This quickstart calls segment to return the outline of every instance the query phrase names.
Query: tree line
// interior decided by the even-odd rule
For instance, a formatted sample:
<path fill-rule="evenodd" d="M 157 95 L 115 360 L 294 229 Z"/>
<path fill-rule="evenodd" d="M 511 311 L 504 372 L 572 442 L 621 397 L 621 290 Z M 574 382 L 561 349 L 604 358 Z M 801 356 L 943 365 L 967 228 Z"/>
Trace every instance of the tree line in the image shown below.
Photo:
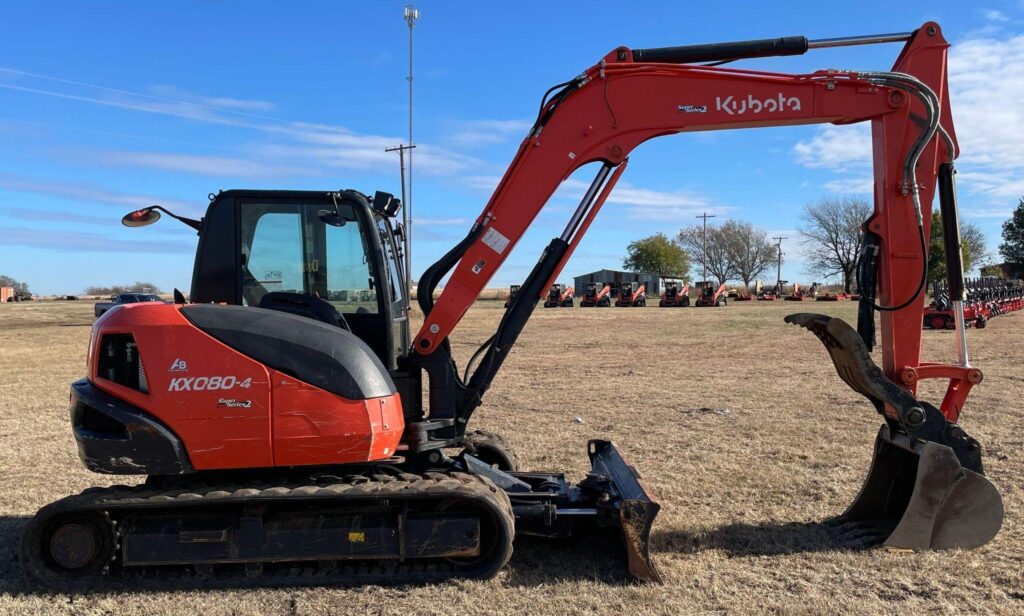
<path fill-rule="evenodd" d="M 705 272 L 720 284 L 736 280 L 749 289 L 751 283 L 780 263 L 779 245 L 773 242 L 768 231 L 742 221 L 728 220 L 718 225 L 693 225 L 682 229 L 673 238 L 660 233 L 629 243 L 623 265 L 627 269 L 652 273 L 665 277 L 688 279 L 692 267 L 696 276 Z M 874 209 L 866 200 L 854 198 L 827 198 L 805 206 L 801 214 L 798 230 L 806 273 L 824 278 L 840 277 L 845 292 L 850 293 L 856 285 L 856 265 L 865 240 L 861 226 Z M 973 223 L 961 222 L 961 234 L 965 271 L 988 260 L 983 232 Z M 940 214 L 934 211 L 931 221 L 928 260 L 928 282 L 944 279 L 945 269 Z M 1024 264 L 1024 197 L 1014 219 L 1008 222 L 1017 238 L 1015 258 Z M 1000 247 L 1009 262 L 1014 260 Z"/>

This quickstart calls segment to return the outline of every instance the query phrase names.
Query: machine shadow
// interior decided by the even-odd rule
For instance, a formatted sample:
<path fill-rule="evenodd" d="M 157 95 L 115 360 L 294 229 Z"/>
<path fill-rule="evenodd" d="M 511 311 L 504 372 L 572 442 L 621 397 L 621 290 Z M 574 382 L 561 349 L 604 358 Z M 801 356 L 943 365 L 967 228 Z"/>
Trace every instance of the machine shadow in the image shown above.
<path fill-rule="evenodd" d="M 31 516 L 25 515 L 2 515 L 0 519 L 0 595 L 16 595 L 39 594 L 28 585 L 23 577 L 19 558 L 22 530 Z"/>
<path fill-rule="evenodd" d="M 551 539 L 532 537 L 520 537 L 516 539 L 512 557 L 507 567 L 506 585 L 518 587 L 532 587 L 551 584 L 557 582 L 590 581 L 613 586 L 637 584 L 628 573 L 626 551 L 617 531 L 570 539 Z"/>
<path fill-rule="evenodd" d="M 652 533 L 652 553 L 669 552 L 692 554 L 710 550 L 721 550 L 733 556 L 776 556 L 829 551 L 862 550 L 876 544 L 858 536 L 843 532 L 834 518 L 815 522 L 757 523 L 734 523 L 708 530 L 692 531 L 676 529 Z"/>

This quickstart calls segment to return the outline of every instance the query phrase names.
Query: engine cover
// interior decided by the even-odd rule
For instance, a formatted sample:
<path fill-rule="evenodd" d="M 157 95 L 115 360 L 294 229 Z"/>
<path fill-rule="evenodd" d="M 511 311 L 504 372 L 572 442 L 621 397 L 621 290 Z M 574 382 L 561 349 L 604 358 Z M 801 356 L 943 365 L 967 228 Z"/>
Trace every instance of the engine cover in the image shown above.
<path fill-rule="evenodd" d="M 240 306 L 136 304 L 117 307 L 95 322 L 89 354 L 89 380 L 99 389 L 127 403 L 165 427 L 183 443 L 193 470 L 341 464 L 386 459 L 394 455 L 404 429 L 400 398 L 385 367 L 367 345 L 348 331 L 302 317 L 276 311 Z"/>

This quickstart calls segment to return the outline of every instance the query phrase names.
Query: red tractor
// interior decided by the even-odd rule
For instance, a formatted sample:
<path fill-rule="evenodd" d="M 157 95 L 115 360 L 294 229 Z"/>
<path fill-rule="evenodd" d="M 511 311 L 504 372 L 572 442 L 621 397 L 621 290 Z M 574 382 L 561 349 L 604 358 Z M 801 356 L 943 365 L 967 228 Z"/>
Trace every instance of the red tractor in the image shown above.
<path fill-rule="evenodd" d="M 635 282 L 624 282 L 619 285 L 618 295 L 615 302 L 615 307 L 642 307 L 646 305 L 646 285 Z"/>
<path fill-rule="evenodd" d="M 716 288 L 712 282 L 707 282 L 701 284 L 695 306 L 700 307 L 721 307 L 727 305 L 727 297 L 725 293 L 727 288 L 725 284 L 721 284 Z"/>
<path fill-rule="evenodd" d="M 611 306 L 611 292 L 612 286 L 608 283 L 600 283 L 600 289 L 598 283 L 590 282 L 586 284 L 583 295 L 580 302 L 580 307 L 607 307 Z"/>
<path fill-rule="evenodd" d="M 685 307 L 690 306 L 690 298 L 688 294 L 690 289 L 689 283 L 685 283 L 680 288 L 680 283 L 672 281 L 665 283 L 665 289 L 659 302 L 659 307 Z"/>
<path fill-rule="evenodd" d="M 545 308 L 568 307 L 574 306 L 574 289 L 563 284 L 555 284 L 550 287 L 548 294 L 543 304 Z"/>

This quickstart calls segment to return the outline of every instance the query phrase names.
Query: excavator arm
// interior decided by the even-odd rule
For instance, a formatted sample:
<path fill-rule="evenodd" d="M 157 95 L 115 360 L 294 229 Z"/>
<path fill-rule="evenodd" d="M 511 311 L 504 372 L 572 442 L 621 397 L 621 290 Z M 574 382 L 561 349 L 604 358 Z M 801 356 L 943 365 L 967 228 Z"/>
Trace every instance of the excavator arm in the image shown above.
<path fill-rule="evenodd" d="M 547 91 L 536 121 L 467 237 L 421 276 L 419 301 L 426 318 L 413 343 L 413 360 L 431 375 L 430 418 L 448 422 L 436 434 L 441 438 L 459 437 L 546 288 L 551 286 L 624 171 L 630 153 L 643 142 L 662 136 L 687 132 L 798 125 L 871 123 L 875 210 L 864 224 L 865 248 L 859 260 L 860 311 L 856 331 L 841 320 L 821 315 L 795 314 L 785 320 L 809 329 L 824 343 L 841 378 L 870 401 L 886 422 L 876 441 L 875 463 L 861 494 L 846 514 L 852 521 L 902 519 L 886 544 L 895 547 L 969 547 L 989 541 L 1001 524 L 1002 508 L 997 491 L 982 475 L 979 444 L 955 424 L 971 387 L 982 380 L 981 372 L 969 365 L 961 309 L 956 305 L 958 361 L 955 365 L 923 363 L 920 356 L 930 215 L 937 183 L 940 195 L 951 297 L 965 299 L 953 175 L 957 146 L 949 107 L 946 42 L 936 23 L 926 23 L 910 34 L 809 41 L 802 37 L 657 49 L 615 49 L 581 75 Z M 596 163 L 597 174 L 559 237 L 549 243 L 493 335 L 470 360 L 478 366 L 462 380 L 454 372 L 447 338 L 560 184 L 579 168 Z M 726 68 L 716 65 L 739 58 L 801 54 L 811 47 L 906 41 L 890 72 L 826 70 L 797 75 Z M 947 393 L 939 408 L 915 399 L 917 384 L 924 378 L 948 379 Z M 880 313 L 882 366 L 877 367 L 869 354 L 875 343 L 875 312 Z M 451 276 L 435 305 L 431 292 L 450 270 Z"/>
<path fill-rule="evenodd" d="M 875 210 L 867 226 L 877 241 L 877 304 L 890 307 L 910 301 L 902 310 L 881 312 L 883 364 L 886 375 L 914 391 L 918 380 L 931 375 L 929 365 L 921 370 L 920 347 L 923 295 L 920 288 L 926 262 L 920 244 L 928 240 L 929 226 L 919 222 L 928 219 L 940 164 L 952 160 L 957 145 L 949 108 L 946 69 L 948 45 L 937 24 L 927 23 L 911 34 L 874 37 L 861 42 L 907 41 L 891 72 L 856 72 L 829 70 L 797 75 L 674 63 L 706 59 L 791 54 L 807 49 L 799 37 L 766 41 L 641 50 L 619 47 L 581 75 L 549 91 L 536 122 L 464 242 L 426 272 L 421 283 L 436 284 L 453 264 L 455 269 L 435 305 L 426 294 L 425 320 L 414 340 L 415 353 L 431 355 L 451 333 L 559 185 L 580 167 L 597 162 L 598 173 L 563 232 L 547 249 L 543 258 L 552 262 L 536 293 L 523 293 L 525 298 L 540 297 L 555 279 L 625 169 L 629 153 L 644 141 L 666 135 L 687 132 L 825 123 L 844 124 L 871 121 L 873 142 Z M 943 409 L 953 420 L 966 396 L 962 387 Z M 853 44 L 854 39 L 833 39 L 834 44 Z"/>

